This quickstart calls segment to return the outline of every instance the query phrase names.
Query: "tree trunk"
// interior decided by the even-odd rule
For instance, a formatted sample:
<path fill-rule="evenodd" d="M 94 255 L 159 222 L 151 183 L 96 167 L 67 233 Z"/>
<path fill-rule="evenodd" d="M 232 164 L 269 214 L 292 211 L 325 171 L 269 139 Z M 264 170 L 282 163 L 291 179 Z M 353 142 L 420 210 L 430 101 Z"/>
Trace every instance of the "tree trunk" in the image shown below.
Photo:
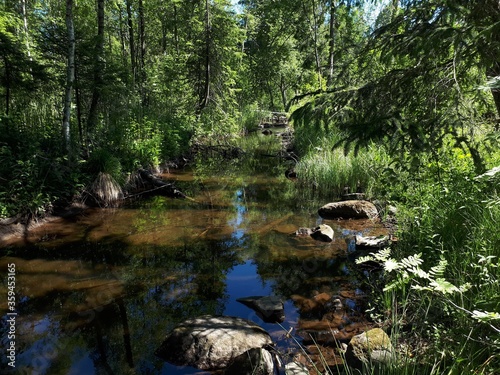
<path fill-rule="evenodd" d="M 66 0 L 66 23 L 68 39 L 67 64 L 66 85 L 65 90 L 63 114 L 62 129 L 64 146 L 67 153 L 70 153 L 70 122 L 71 112 L 72 92 L 74 83 L 75 71 L 75 39 L 73 19 L 73 0 Z"/>
<path fill-rule="evenodd" d="M 24 31 L 25 35 L 26 41 L 27 54 L 30 60 L 32 60 L 30 49 L 29 37 L 28 26 L 28 22 L 26 6 L 26 0 L 21 0 L 21 5 L 23 20 Z"/>
<path fill-rule="evenodd" d="M 500 124 L 500 88 L 496 87 L 495 87 L 491 89 L 491 91 L 497 112 L 497 124 Z M 487 71 L 487 79 L 489 79 L 500 76 L 500 62 L 496 62 L 492 64 L 492 65 Z M 500 42 L 500 37 L 498 37 L 498 38 Z"/>
<path fill-rule="evenodd" d="M 329 69 L 327 86 L 329 87 L 333 84 L 334 66 L 334 59 L 335 37 L 335 10 L 336 12 L 335 5 L 335 0 L 330 0 L 330 9 L 329 32 Z"/>
<path fill-rule="evenodd" d="M 94 62 L 94 84 L 92 98 L 87 121 L 87 132 L 92 130 L 97 126 L 98 112 L 98 107 L 101 96 L 101 92 L 103 83 L 104 57 L 104 0 L 97 0 L 97 27 L 98 25 L 96 40 Z"/>
<path fill-rule="evenodd" d="M 179 56 L 179 41 L 178 26 L 178 22 L 177 7 L 175 2 L 173 3 L 174 15 L 174 40 L 176 52 L 177 56 Z"/>
<path fill-rule="evenodd" d="M 88 157 L 88 147 L 86 139 L 86 135 L 84 132 L 82 121 L 82 113 L 81 96 L 78 82 L 78 67 L 75 63 L 75 78 L 74 82 L 75 90 L 76 108 L 78 129 L 79 133 L 80 143 L 84 153 L 85 157 Z"/>
<path fill-rule="evenodd" d="M 200 111 L 204 109 L 208 104 L 210 99 L 211 91 L 210 85 L 211 73 L 211 61 L 210 57 L 211 37 L 211 31 L 210 8 L 210 1 L 206 0 L 205 3 L 206 8 L 205 17 L 205 67 L 204 88 L 200 102 Z"/>
<path fill-rule="evenodd" d="M 318 27 L 316 13 L 316 4 L 314 0 L 311 0 L 312 5 L 312 22 L 308 16 L 308 18 L 310 25 L 312 35 L 313 43 L 314 55 L 317 73 L 318 75 L 318 84 L 320 90 L 322 86 L 322 78 L 321 59 L 318 48 Z M 303 4 L 304 12 L 309 13 L 305 3 L 301 3 Z"/>
<path fill-rule="evenodd" d="M 126 63 L 126 50 L 125 35 L 124 26 L 123 28 L 124 23 L 123 18 L 123 11 L 122 7 L 120 3 L 118 3 L 119 16 L 119 20 L 120 30 L 119 29 L 120 36 L 120 40 L 122 55 L 124 66 Z"/>
<path fill-rule="evenodd" d="M 139 0 L 138 12 L 139 14 L 139 31 L 140 53 L 140 65 L 141 73 L 142 75 L 145 65 L 146 44 L 145 37 L 145 30 L 144 9 L 143 0 Z"/>
<path fill-rule="evenodd" d="M 143 106 L 147 105 L 147 98 L 145 90 L 146 74 L 145 65 L 146 43 L 145 32 L 145 28 L 144 9 L 143 0 L 139 0 L 138 10 L 139 18 L 139 73 L 139 81 L 140 86 L 141 102 Z"/>
<path fill-rule="evenodd" d="M 129 42 L 130 56 L 131 64 L 131 68 L 133 80 L 135 83 L 136 73 L 135 54 L 134 33 L 132 13 L 131 2 L 133 0 L 127 0 L 126 2 L 127 16 L 128 20 Z"/>
<path fill-rule="evenodd" d="M 399 8 L 399 0 L 392 0 L 391 13 L 391 22 L 394 21 L 397 15 Z"/>
<path fill-rule="evenodd" d="M 287 88 L 287 87 L 284 76 L 282 74 L 280 77 L 280 89 L 282 100 L 284 110 L 287 111 L 287 105 L 288 101 L 286 92 Z"/>
<path fill-rule="evenodd" d="M 6 56 L 4 54 L 3 59 L 5 68 L 4 75 L 5 98 L 5 115 L 9 116 L 10 98 L 11 87 L 10 68 L 10 63 Z"/>

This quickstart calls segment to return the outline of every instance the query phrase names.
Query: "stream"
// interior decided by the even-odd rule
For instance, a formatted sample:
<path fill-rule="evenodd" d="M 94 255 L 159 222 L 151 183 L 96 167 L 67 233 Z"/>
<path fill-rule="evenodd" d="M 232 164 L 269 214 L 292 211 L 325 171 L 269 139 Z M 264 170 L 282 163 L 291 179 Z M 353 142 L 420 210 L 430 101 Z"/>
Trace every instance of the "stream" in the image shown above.
<path fill-rule="evenodd" d="M 172 366 L 153 354 L 170 330 L 185 319 L 205 314 L 232 315 L 252 320 L 268 331 L 285 357 L 300 352 L 297 342 L 309 345 L 314 331 L 318 340 L 324 335 L 325 346 L 331 340 L 333 328 L 345 340 L 368 324 L 362 313 L 363 285 L 353 263 L 353 235 L 377 235 L 385 231 L 380 223 L 367 220 L 322 220 L 317 213 L 319 206 L 329 202 L 305 198 L 284 175 L 285 165 L 277 158 L 269 158 L 253 159 L 245 163 L 217 161 L 163 174 L 162 178 L 171 181 L 191 199 L 175 199 L 159 196 L 128 201 L 121 208 L 109 209 L 90 208 L 77 216 L 54 219 L 0 248 L 2 348 L 8 348 L 11 341 L 4 332 L 12 331 L 7 301 L 8 287 L 7 271 L 11 264 L 15 265 L 15 369 L 10 368 L 5 354 L 1 359 L 2 373 L 27 374 L 209 374 L 193 368 Z M 255 312 L 237 301 L 240 297 L 278 295 L 285 305 L 285 321 L 280 324 L 264 323 Z M 333 321 L 325 318 L 329 312 L 309 306 L 317 296 L 340 297 L 352 316 L 339 327 L 331 327 Z M 334 241 L 328 243 L 293 235 L 299 227 L 314 227 L 322 223 L 330 225 L 335 231 Z"/>

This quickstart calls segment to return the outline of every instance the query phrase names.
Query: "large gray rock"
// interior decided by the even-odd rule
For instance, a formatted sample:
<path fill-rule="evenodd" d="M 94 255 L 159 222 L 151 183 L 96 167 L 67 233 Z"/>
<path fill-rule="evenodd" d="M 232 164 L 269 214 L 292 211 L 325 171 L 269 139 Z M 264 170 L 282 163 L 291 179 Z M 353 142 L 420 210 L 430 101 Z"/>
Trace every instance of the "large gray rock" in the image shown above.
<path fill-rule="evenodd" d="M 248 320 L 236 317 L 207 315 L 187 320 L 176 327 L 168 335 L 155 354 L 166 361 L 179 366 L 192 366 L 204 370 L 213 370 L 227 367 L 233 359 L 252 348 L 260 348 L 273 343 L 271 338 L 265 330 Z"/>
<path fill-rule="evenodd" d="M 345 356 L 348 364 L 354 367 L 359 368 L 364 365 L 377 365 L 389 363 L 394 359 L 394 351 L 389 337 L 381 328 L 374 328 L 353 337 L 349 343 Z"/>
<path fill-rule="evenodd" d="M 328 219 L 333 219 L 340 218 L 347 219 L 354 218 L 352 219 L 374 218 L 378 216 L 378 211 L 374 204 L 370 202 L 361 200 L 346 200 L 348 201 L 343 201 L 331 203 L 326 204 L 318 210 L 319 215 L 323 218 Z"/>
<path fill-rule="evenodd" d="M 224 370 L 223 375 L 276 375 L 276 365 L 272 355 L 268 350 L 261 348 L 253 348 L 241 354 L 234 359 L 228 367 Z"/>
<path fill-rule="evenodd" d="M 236 300 L 256 311 L 258 315 L 264 322 L 269 323 L 283 322 L 285 318 L 284 311 L 284 305 L 282 301 L 279 297 L 273 296 L 252 296 L 250 297 L 240 298 Z"/>

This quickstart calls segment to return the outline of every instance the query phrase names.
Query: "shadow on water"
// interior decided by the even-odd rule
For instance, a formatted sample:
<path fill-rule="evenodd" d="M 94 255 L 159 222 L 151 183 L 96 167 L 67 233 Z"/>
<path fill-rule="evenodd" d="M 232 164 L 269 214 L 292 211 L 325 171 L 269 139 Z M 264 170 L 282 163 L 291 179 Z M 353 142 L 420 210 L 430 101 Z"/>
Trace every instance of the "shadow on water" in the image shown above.
<path fill-rule="evenodd" d="M 373 222 L 329 222 L 337 235 L 332 243 L 323 243 L 290 234 L 300 227 L 313 227 L 323 222 L 317 215 L 317 203 L 296 200 L 288 180 L 283 177 L 284 166 L 269 158 L 260 164 L 253 158 L 251 162 L 258 170 L 249 172 L 239 163 L 229 163 L 220 168 L 199 167 L 189 171 L 174 171 L 164 176 L 175 183 L 195 201 L 157 197 L 131 202 L 121 209 L 90 209 L 76 218 L 55 220 L 34 230 L 28 237 L 1 250 L 0 267 L 4 281 L 0 287 L 0 295 L 7 295 L 6 270 L 8 264 L 16 264 L 16 369 L 11 373 L 68 374 L 202 374 L 200 370 L 166 364 L 153 354 L 169 330 L 184 319 L 205 314 L 225 314 L 250 319 L 268 331 L 284 353 L 294 345 L 280 326 L 264 322 L 251 310 L 235 300 L 252 295 L 277 295 L 285 302 L 284 329 L 299 329 L 304 320 L 318 318 L 316 312 L 300 308 L 306 301 L 321 293 L 332 295 L 354 292 L 359 286 L 349 260 L 349 238 L 358 233 L 370 234 L 381 227 Z M 3 333 L 8 329 L 7 300 L 0 301 L 3 316 L 0 323 Z M 5 349 L 10 342 L 4 334 L 0 345 Z M 2 369 L 9 369 L 6 357 L 1 356 Z"/>

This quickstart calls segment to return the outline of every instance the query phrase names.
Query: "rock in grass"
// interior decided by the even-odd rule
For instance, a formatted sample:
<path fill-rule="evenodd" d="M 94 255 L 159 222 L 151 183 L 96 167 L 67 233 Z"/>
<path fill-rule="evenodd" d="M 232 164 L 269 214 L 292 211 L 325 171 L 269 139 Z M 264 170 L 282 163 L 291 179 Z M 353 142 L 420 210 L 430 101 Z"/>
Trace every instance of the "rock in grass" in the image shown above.
<path fill-rule="evenodd" d="M 262 328 L 248 320 L 236 317 L 207 315 L 187 320 L 177 326 L 168 335 L 155 354 L 166 361 L 179 366 L 192 366 L 204 370 L 214 370 L 224 368 L 236 357 L 252 348 L 261 348 L 268 345 L 272 345 L 272 340 L 268 333 Z"/>
<path fill-rule="evenodd" d="M 394 359 L 394 351 L 389 337 L 381 328 L 375 328 L 353 337 L 352 338 L 347 348 L 346 355 L 346 360 L 349 365 L 356 368 L 360 368 L 364 365 L 377 365 L 389 363 Z"/>
<path fill-rule="evenodd" d="M 343 201 L 331 203 L 326 204 L 318 210 L 319 215 L 323 218 L 328 219 L 335 219 L 339 218 L 348 219 L 359 219 L 368 218 L 370 219 L 378 217 L 378 211 L 374 204 L 370 202 L 361 200 L 346 200 L 348 201 Z"/>

